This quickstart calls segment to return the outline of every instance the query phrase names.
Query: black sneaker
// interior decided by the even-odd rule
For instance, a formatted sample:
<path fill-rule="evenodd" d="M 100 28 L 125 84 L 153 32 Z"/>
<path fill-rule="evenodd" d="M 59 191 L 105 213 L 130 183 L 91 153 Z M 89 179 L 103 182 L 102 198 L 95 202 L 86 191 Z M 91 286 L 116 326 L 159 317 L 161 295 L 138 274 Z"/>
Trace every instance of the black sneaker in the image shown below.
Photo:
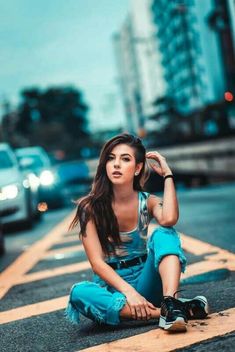
<path fill-rule="evenodd" d="M 185 312 L 187 319 L 202 319 L 206 318 L 209 312 L 209 306 L 206 297 L 202 296 L 197 296 L 192 299 L 188 299 L 182 298 L 179 299 L 183 304 L 185 311 Z"/>
<path fill-rule="evenodd" d="M 161 310 L 159 322 L 159 327 L 167 331 L 184 332 L 186 331 L 186 327 L 187 319 L 185 312 L 184 307 L 181 302 L 177 299 L 173 297 L 169 296 L 165 296 L 161 304 Z"/>

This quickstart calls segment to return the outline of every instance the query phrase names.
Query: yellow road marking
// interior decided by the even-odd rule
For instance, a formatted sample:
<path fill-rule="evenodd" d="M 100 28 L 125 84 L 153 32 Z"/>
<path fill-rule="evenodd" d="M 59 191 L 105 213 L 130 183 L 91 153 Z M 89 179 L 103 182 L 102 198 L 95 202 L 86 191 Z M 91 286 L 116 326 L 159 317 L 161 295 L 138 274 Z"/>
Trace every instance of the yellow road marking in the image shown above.
<path fill-rule="evenodd" d="M 181 278 L 183 279 L 191 277 L 197 275 L 201 274 L 220 269 L 227 269 L 233 271 L 235 270 L 235 255 L 233 261 L 222 262 L 218 260 L 213 260 L 213 258 L 192 264 L 188 265 L 185 273 L 182 274 Z"/>
<path fill-rule="evenodd" d="M 84 352 L 121 352 L 125 350 L 143 352 L 152 352 L 156 351 L 167 352 L 171 351 L 204 341 L 217 336 L 221 336 L 227 333 L 229 333 L 235 330 L 234 324 L 235 318 L 235 308 L 234 308 L 223 311 L 225 312 L 212 314 L 209 319 L 202 321 L 192 321 L 189 323 L 188 332 L 186 333 L 170 334 L 159 329 L 155 329 L 138 335 L 107 343 L 82 350 Z"/>
<path fill-rule="evenodd" d="M 69 265 L 66 265 L 62 267 L 55 268 L 32 273 L 22 276 L 18 277 L 14 284 L 23 284 L 27 283 L 44 279 L 47 279 L 53 277 L 72 273 L 81 271 L 86 270 L 91 268 L 90 264 L 87 260 L 83 262 L 77 263 Z"/>
<path fill-rule="evenodd" d="M 68 300 L 68 296 L 64 296 L 58 298 L 32 304 L 25 306 L 20 307 L 6 311 L 2 312 L 0 312 L 0 324 L 3 324 L 23 319 L 28 318 L 33 316 L 37 316 L 43 314 L 56 311 L 65 308 L 67 304 Z"/>
<path fill-rule="evenodd" d="M 78 235 L 68 236 L 64 235 L 61 239 L 59 239 L 58 243 L 62 244 L 63 243 L 77 242 L 79 243 L 81 242 L 78 237 Z"/>
<path fill-rule="evenodd" d="M 78 245 L 76 245 L 68 247 L 65 247 L 48 251 L 45 253 L 44 258 L 47 257 L 59 255 L 69 252 L 81 251 L 85 250 L 84 249 L 82 244 Z"/>
<path fill-rule="evenodd" d="M 60 223 L 50 231 L 48 235 L 43 238 L 35 243 L 24 252 L 10 265 L 0 274 L 0 299 L 6 294 L 11 287 L 15 285 L 16 282 L 36 264 L 47 250 L 58 242 L 58 241 L 68 229 L 68 226 L 72 218 L 72 213 Z"/>
<path fill-rule="evenodd" d="M 185 234 L 181 233 L 180 234 L 180 235 L 182 243 L 183 246 L 186 251 L 191 253 L 195 255 L 203 255 L 208 253 L 212 253 L 216 251 L 221 250 L 221 248 L 214 246 L 208 243 L 207 243 L 195 238 L 188 235 L 186 236 Z"/>
<path fill-rule="evenodd" d="M 90 265 L 88 261 L 81 262 L 52 269 L 45 270 L 38 272 L 26 274 L 39 260 L 51 255 L 58 253 L 82 249 L 82 245 L 78 245 L 54 250 L 48 250 L 49 248 L 58 243 L 68 242 L 67 233 L 68 224 L 71 220 L 72 213 L 65 220 L 53 229 L 49 234 L 26 250 L 21 256 L 17 258 L 15 262 L 6 269 L 0 276 L 2 283 L 0 287 L 0 297 L 4 295 L 12 286 L 32 282 L 38 280 L 47 279 L 52 277 L 90 269 Z M 235 255 L 227 251 L 196 239 L 181 234 L 184 249 L 194 254 L 198 255 L 207 254 L 204 261 L 192 264 L 188 266 L 186 274 L 182 275 L 182 278 L 186 278 L 209 271 L 221 268 L 227 268 L 230 270 L 235 270 Z M 48 307 L 50 312 L 59 309 L 53 304 L 50 308 L 47 304 L 48 301 L 54 302 L 54 300 L 45 301 L 45 306 Z M 37 309 L 38 314 L 42 314 L 47 312 L 47 310 L 43 308 L 44 302 L 40 302 L 40 306 L 43 310 Z M 18 309 L 26 309 L 25 317 L 27 317 L 27 311 L 29 315 L 30 313 L 26 306 Z M 151 224 L 150 228 L 151 232 L 155 226 Z M 55 302 L 59 302 L 58 298 Z M 73 243 L 74 238 L 71 238 Z"/>

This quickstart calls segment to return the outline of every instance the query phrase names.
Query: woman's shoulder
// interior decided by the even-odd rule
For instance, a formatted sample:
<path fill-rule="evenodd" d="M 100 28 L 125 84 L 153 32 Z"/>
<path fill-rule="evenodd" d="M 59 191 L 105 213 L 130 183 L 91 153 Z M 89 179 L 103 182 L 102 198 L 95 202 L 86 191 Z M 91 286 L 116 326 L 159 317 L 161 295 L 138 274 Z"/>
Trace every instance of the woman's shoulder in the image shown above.
<path fill-rule="evenodd" d="M 146 201 L 147 199 L 149 204 L 149 202 L 153 203 L 160 202 L 158 201 L 162 200 L 162 198 L 150 193 L 145 191 L 140 191 L 142 192 L 139 192 L 142 198 L 146 199 Z"/>
<path fill-rule="evenodd" d="M 147 199 L 147 203 L 148 209 L 150 212 L 150 214 L 155 206 L 160 204 L 161 202 L 162 204 L 162 198 L 153 194 L 149 193 L 146 194 L 148 194 Z"/>

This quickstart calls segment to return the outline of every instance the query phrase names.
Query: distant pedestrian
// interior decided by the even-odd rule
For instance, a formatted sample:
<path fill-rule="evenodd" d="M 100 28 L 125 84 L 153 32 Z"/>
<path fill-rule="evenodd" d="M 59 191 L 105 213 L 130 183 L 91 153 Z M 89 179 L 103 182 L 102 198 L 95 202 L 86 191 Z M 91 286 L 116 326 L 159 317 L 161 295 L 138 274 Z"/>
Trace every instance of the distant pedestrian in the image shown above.
<path fill-rule="evenodd" d="M 77 213 L 70 227 L 78 225 L 82 242 L 94 274 L 92 282 L 85 281 L 74 284 L 71 290 L 68 306 L 66 312 L 69 319 L 74 322 L 79 322 L 79 313 L 99 323 L 116 325 L 127 319 L 142 320 L 159 319 L 159 327 L 169 331 L 186 331 L 187 319 L 205 318 L 208 313 L 208 306 L 207 299 L 203 296 L 198 296 L 191 299 L 181 299 L 177 296 L 181 272 L 185 270 L 186 259 L 181 247 L 179 235 L 173 227 L 177 222 L 179 214 L 173 174 L 164 157 L 156 151 L 147 152 L 139 138 L 125 132 L 108 141 L 102 149 L 97 170 L 90 193 L 78 201 Z M 147 158 L 153 171 L 164 178 L 164 191 L 162 199 L 143 191 L 143 186 L 146 179 L 146 160 Z M 151 219 L 155 219 L 159 225 L 147 239 L 147 232 L 149 223 Z"/>

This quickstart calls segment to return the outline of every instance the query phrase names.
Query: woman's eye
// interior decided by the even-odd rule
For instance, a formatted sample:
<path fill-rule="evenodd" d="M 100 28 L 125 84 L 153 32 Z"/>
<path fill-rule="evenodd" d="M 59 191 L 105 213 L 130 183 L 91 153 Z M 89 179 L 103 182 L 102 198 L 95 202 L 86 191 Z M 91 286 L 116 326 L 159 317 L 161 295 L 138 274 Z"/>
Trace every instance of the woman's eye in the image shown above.
<path fill-rule="evenodd" d="M 123 158 L 123 160 L 128 162 L 129 161 L 131 160 L 128 158 Z"/>
<path fill-rule="evenodd" d="M 110 155 L 110 157 L 109 155 L 107 160 L 113 160 L 114 158 L 114 157 Z"/>

